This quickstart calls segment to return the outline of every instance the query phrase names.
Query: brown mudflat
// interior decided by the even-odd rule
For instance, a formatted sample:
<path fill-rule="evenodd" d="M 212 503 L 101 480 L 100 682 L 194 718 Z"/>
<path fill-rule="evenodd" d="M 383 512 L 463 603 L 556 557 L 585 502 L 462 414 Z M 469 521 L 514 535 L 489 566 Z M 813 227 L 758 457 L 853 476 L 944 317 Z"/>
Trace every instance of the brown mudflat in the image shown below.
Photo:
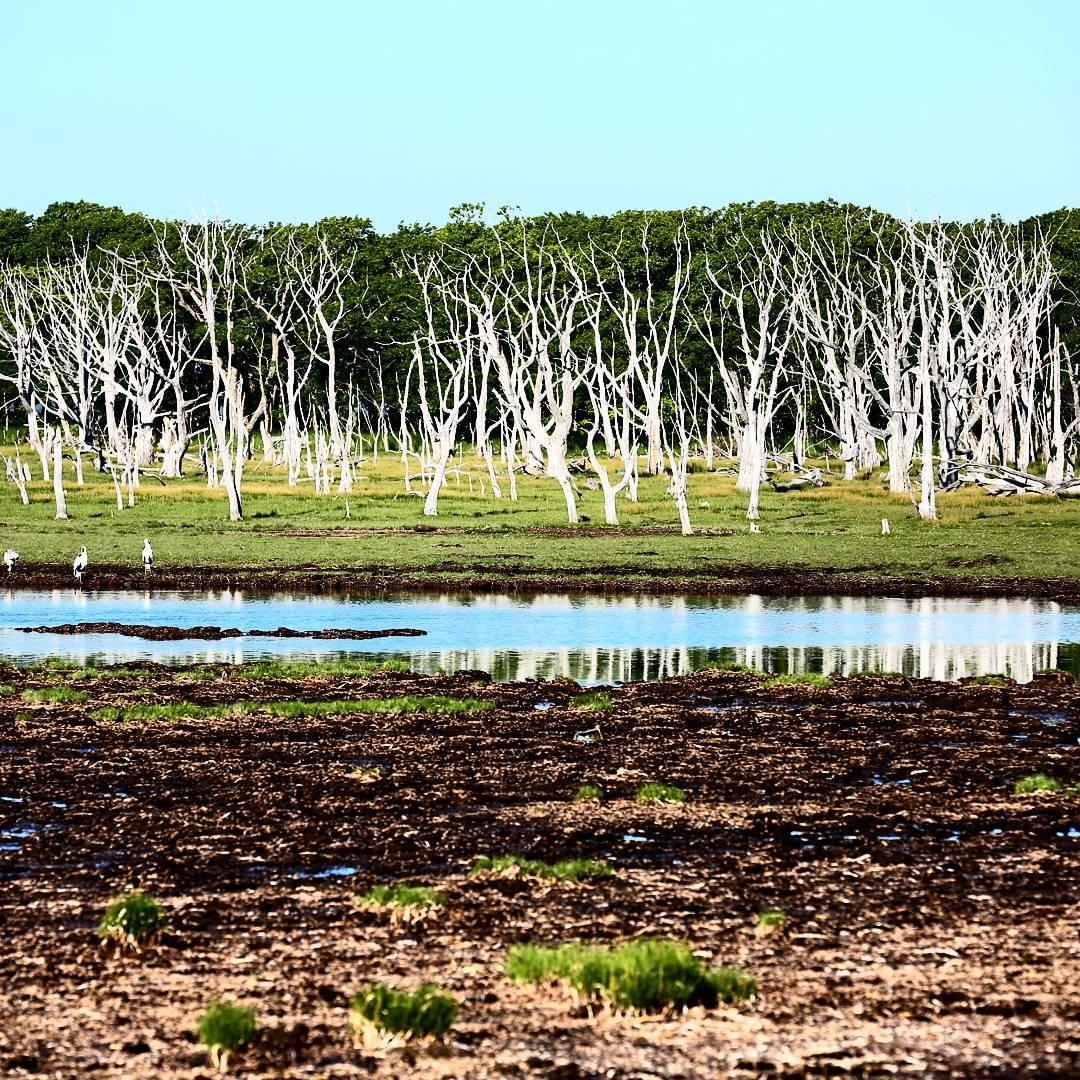
<path fill-rule="evenodd" d="M 884 573 L 876 566 L 842 569 L 726 564 L 719 560 L 698 570 L 657 567 L 631 572 L 625 565 L 583 567 L 534 567 L 528 555 L 484 556 L 483 566 L 449 560 L 424 570 L 307 566 L 282 568 L 248 567 L 197 568 L 161 566 L 148 577 L 140 567 L 98 563 L 83 575 L 83 589 L 194 590 L 238 589 L 255 593 L 298 592 L 332 595 L 361 594 L 365 596 L 465 590 L 471 593 L 529 594 L 555 592 L 585 595 L 768 595 L 772 596 L 1005 597 L 1039 598 L 1066 602 L 1080 601 L 1080 578 L 1016 577 L 994 572 L 1004 560 L 994 556 L 953 560 L 954 573 L 937 575 Z M 73 589 L 70 565 L 26 563 L 2 579 L 6 589 Z"/>
<path fill-rule="evenodd" d="M 840 680 L 830 688 L 766 687 L 751 675 L 710 673 L 613 689 L 610 711 L 575 709 L 567 682 L 498 685 L 471 678 L 382 674 L 367 678 L 253 683 L 230 676 L 187 683 L 150 664 L 133 673 L 83 683 L 93 701 L 42 705 L 0 698 L 0 797 L 0 861 L 0 1075 L 63 1077 L 211 1077 L 192 1028 L 211 998 L 233 998 L 257 1008 L 264 1034 L 235 1064 L 236 1075 L 267 1077 L 707 1077 L 727 1075 L 1078 1076 L 1080 1062 L 1080 795 L 1014 795 L 1015 780 L 1038 771 L 1080 782 L 1080 690 L 1067 676 L 1042 676 L 1030 685 L 953 685 L 888 678 Z M 686 938 L 710 964 L 736 964 L 758 977 L 760 994 L 744 1006 L 655 1018 L 587 1017 L 555 988 L 521 988 L 501 974 L 507 946 L 522 939 L 611 941 L 643 934 Z M 373 978 L 405 986 L 437 981 L 461 999 L 460 1016 L 442 1053 L 363 1052 L 350 1043 L 346 996 Z M 93 721 L 96 704 L 367 698 L 409 693 L 485 698 L 496 708 L 472 715 L 341 715 L 299 720 L 244 714 L 161 722 Z M 107 960 L 95 940 L 95 923 L 110 896 L 138 884 L 166 903 L 173 925 L 158 948 L 132 960 Z M 551 861 L 577 856 L 609 859 L 616 876 L 582 885 L 468 878 L 475 856 L 513 851 Z M 430 882 L 449 896 L 446 912 L 417 927 L 395 927 L 358 907 L 357 895 L 375 882 Z M 631 796 L 642 782 L 661 779 L 688 791 L 686 806 L 641 806 Z M 787 913 L 780 933 L 756 935 L 756 914 L 769 907 Z M 604 804 L 573 804 L 571 794 L 586 780 L 606 790 Z M 22 689 L 45 685 L 44 675 L 2 677 Z M 601 739 L 582 743 L 574 734 L 597 725 Z"/>

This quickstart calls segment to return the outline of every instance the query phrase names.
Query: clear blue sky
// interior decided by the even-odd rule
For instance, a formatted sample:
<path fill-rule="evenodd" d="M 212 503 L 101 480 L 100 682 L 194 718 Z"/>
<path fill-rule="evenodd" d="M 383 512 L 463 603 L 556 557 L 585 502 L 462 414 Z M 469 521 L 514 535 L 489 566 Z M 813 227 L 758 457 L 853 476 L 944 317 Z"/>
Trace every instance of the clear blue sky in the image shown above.
<path fill-rule="evenodd" d="M 525 211 L 721 206 L 736 200 L 837 198 L 905 214 L 970 218 L 997 211 L 1009 218 L 1080 202 L 1080 0 L 621 0 L 184 0 L 11 0 L 0 9 L 5 45 L 0 73 L 0 204 L 38 212 L 52 201 L 83 198 L 165 217 L 207 211 L 250 222 L 311 220 L 334 213 L 369 216 L 381 230 L 403 221 L 444 221 L 449 207 L 465 200 L 519 206 Z"/>

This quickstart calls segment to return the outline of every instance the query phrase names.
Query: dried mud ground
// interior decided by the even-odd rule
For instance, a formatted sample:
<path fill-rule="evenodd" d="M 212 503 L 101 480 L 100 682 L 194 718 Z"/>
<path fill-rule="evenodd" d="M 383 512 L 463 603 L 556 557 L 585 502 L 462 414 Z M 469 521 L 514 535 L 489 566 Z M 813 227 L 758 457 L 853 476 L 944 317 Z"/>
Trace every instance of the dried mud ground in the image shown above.
<path fill-rule="evenodd" d="M 751 675 L 710 673 L 613 689 L 611 710 L 589 713 L 570 704 L 577 687 L 566 682 L 495 685 L 477 678 L 382 673 L 365 678 L 250 682 L 227 672 L 205 681 L 150 666 L 76 684 L 92 694 L 81 704 L 26 704 L 13 691 L 0 700 L 0 1073 L 18 1077 L 210 1077 L 213 1073 L 193 1031 L 200 1012 L 217 996 L 256 1008 L 262 1032 L 233 1071 L 259 1077 L 705 1077 L 729 1075 L 1080 1075 L 1080 796 L 1013 794 L 1015 780 L 1038 771 L 1080 782 L 1080 689 L 1066 675 L 1044 675 L 1029 685 L 951 685 L 892 678 L 840 680 L 827 689 L 767 686 Z M 759 995 L 742 1006 L 656 1018 L 586 1017 L 556 987 L 522 988 L 503 977 L 503 956 L 514 941 L 616 940 L 638 934 L 687 939 L 709 963 L 738 965 L 758 977 Z M 382 697 L 406 692 L 483 698 L 496 708 L 476 715 L 269 717 L 258 712 L 166 722 L 94 721 L 97 704 Z M 351 1045 L 346 997 L 372 978 L 406 986 L 434 980 L 460 997 L 460 1015 L 443 1051 L 369 1053 Z M 94 930 L 107 899 L 137 884 L 166 903 L 172 924 L 159 947 L 129 961 L 105 958 Z M 468 877 L 475 856 L 514 851 L 552 861 L 577 855 L 609 859 L 615 877 L 583 885 Z M 450 898 L 445 913 L 416 927 L 391 925 L 356 904 L 362 890 L 389 880 L 434 883 Z M 632 801 L 638 784 L 659 778 L 686 788 L 686 806 L 652 807 Z M 756 913 L 775 906 L 788 915 L 781 933 L 757 936 Z M 573 804 L 571 794 L 586 780 L 608 792 L 604 804 Z M 16 690 L 57 683 L 54 675 L 6 672 Z M 602 739 L 587 745 L 574 734 L 599 723 Z"/>

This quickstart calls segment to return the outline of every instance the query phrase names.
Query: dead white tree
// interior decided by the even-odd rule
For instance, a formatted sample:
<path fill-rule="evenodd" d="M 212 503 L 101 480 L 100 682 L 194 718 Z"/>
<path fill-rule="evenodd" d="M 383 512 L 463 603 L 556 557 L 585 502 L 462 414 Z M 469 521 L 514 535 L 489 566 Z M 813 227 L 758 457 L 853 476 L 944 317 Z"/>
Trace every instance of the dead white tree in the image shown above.
<path fill-rule="evenodd" d="M 245 414 L 244 386 L 237 353 L 235 317 L 246 238 L 243 231 L 220 220 L 176 224 L 174 243 L 169 245 L 165 229 L 157 234 L 160 280 L 173 290 L 179 304 L 203 331 L 188 338 L 182 343 L 191 361 L 210 371 L 207 410 L 214 452 L 221 465 L 221 474 L 228 500 L 230 521 L 243 519 L 242 486 L 248 431 Z"/>
<path fill-rule="evenodd" d="M 457 442 L 458 429 L 467 405 L 470 375 L 482 350 L 474 318 L 474 306 L 469 303 L 465 274 L 448 266 L 443 256 L 438 255 L 425 259 L 413 259 L 408 263 L 420 286 L 423 328 L 413 339 L 413 370 L 430 471 L 430 480 L 424 506 L 424 515 L 437 516 L 439 497 L 446 477 L 448 462 Z"/>

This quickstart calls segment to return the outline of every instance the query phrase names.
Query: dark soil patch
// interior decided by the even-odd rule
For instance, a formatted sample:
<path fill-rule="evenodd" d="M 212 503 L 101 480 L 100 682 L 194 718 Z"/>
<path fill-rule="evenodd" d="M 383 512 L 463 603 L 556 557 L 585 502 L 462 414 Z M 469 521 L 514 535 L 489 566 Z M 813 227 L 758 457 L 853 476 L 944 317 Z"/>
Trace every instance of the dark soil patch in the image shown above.
<path fill-rule="evenodd" d="M 821 691 L 795 685 L 767 688 L 751 675 L 708 673 L 611 689 L 614 707 L 584 724 L 569 681 L 496 684 L 460 675 L 249 681 L 229 677 L 189 682 L 150 664 L 136 673 L 86 682 L 92 702 L 36 705 L 0 698 L 0 917 L 0 1073 L 117 1077 L 211 1076 L 191 1033 L 200 1011 L 217 996 L 256 1007 L 265 1032 L 236 1065 L 240 1076 L 586 1077 L 816 1075 L 1075 1075 L 1080 1058 L 1080 964 L 1075 899 L 1080 881 L 1080 797 L 1013 795 L 1015 779 L 1039 771 L 1079 781 L 1080 688 L 1061 675 L 994 687 L 879 678 L 844 679 Z M 650 933 L 688 939 L 710 964 L 733 963 L 757 975 L 761 995 L 748 1006 L 653 1020 L 587 1018 L 553 988 L 521 989 L 502 976 L 504 952 L 514 941 L 613 940 Z M 374 978 L 409 987 L 434 980 L 463 1002 L 446 1056 L 363 1053 L 350 1045 L 346 996 Z M 495 705 L 488 713 L 435 716 L 339 715 L 299 721 L 252 714 L 154 724 L 94 722 L 93 708 L 136 701 L 334 700 L 408 694 L 480 697 Z M 93 928 L 109 896 L 137 884 L 165 902 L 173 922 L 160 947 L 133 961 L 106 960 Z M 466 872 L 476 856 L 514 851 L 551 862 L 570 857 L 608 859 L 616 875 L 587 885 L 471 879 Z M 395 926 L 358 905 L 361 891 L 393 880 L 436 885 L 449 899 L 444 912 L 416 926 Z M 650 779 L 685 788 L 686 806 L 641 806 L 632 793 Z M 788 916 L 780 933 L 756 934 L 756 913 L 773 907 Z M 570 798 L 583 781 L 603 788 L 605 802 L 576 804 Z M 29 688 L 52 685 L 44 672 L 0 674 Z M 582 745 L 573 734 L 597 719 L 601 739 Z"/>
<path fill-rule="evenodd" d="M 1080 600 L 1080 578 L 977 577 L 964 575 L 910 576 L 886 574 L 871 566 L 842 570 L 803 567 L 710 565 L 709 572 L 648 566 L 637 573 L 625 566 L 593 567 L 586 571 L 573 567 L 543 569 L 527 566 L 524 555 L 485 556 L 482 565 L 447 561 L 430 570 L 374 570 L 354 567 L 230 568 L 205 569 L 180 567 L 156 569 L 149 584 L 141 569 L 118 565 L 97 564 L 83 576 L 84 589 L 242 590 L 253 593 L 296 591 L 329 595 L 362 594 L 394 595 L 462 588 L 481 593 L 535 594 L 556 591 L 582 595 L 712 595 L 821 596 L 835 595 L 909 597 L 1024 597 L 1070 602 Z M 5 581 L 7 588 L 40 590 L 72 587 L 70 567 L 58 564 L 28 564 Z"/>

